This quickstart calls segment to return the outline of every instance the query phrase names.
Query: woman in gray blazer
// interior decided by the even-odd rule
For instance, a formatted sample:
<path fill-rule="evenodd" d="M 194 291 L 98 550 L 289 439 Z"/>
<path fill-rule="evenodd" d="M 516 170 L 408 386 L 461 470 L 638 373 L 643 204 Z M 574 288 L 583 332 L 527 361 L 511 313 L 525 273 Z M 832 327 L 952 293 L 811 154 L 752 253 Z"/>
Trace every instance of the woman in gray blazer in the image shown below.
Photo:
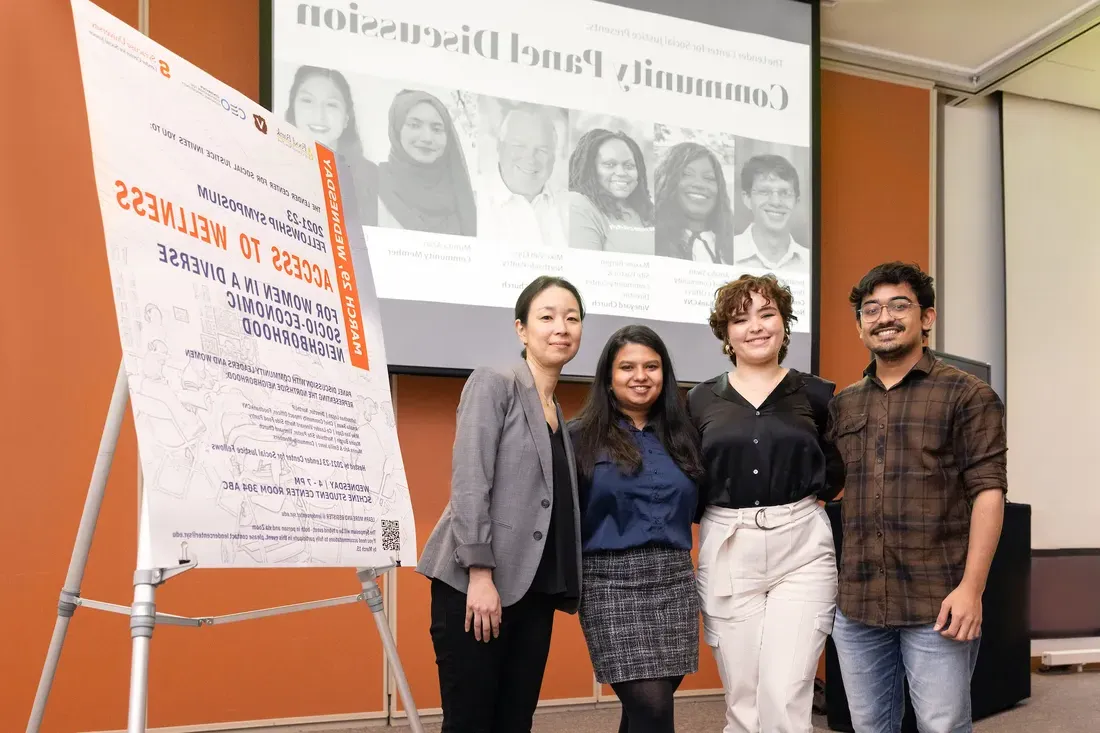
<path fill-rule="evenodd" d="M 562 413 L 554 394 L 562 368 L 575 356 L 580 344 L 584 311 L 577 288 L 561 278 L 542 276 L 530 283 L 519 296 L 515 309 L 515 329 L 523 345 L 523 361 L 505 369 L 478 367 L 464 385 L 457 414 L 450 501 L 421 554 L 417 570 L 431 579 L 431 632 L 438 667 L 443 713 L 442 733 L 522 733 L 530 731 L 547 660 L 555 611 L 577 612 L 581 582 L 580 525 L 575 464 Z"/>

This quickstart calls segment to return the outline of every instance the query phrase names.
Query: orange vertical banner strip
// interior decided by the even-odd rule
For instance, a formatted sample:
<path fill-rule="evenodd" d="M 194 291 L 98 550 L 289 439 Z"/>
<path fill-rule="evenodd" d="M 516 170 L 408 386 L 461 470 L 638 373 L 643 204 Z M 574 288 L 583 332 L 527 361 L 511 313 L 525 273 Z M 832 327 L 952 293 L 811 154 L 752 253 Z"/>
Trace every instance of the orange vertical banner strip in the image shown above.
<path fill-rule="evenodd" d="M 343 204 L 334 154 L 322 145 L 316 144 L 317 155 L 324 192 L 330 242 L 334 262 L 341 309 L 343 315 L 351 365 L 366 370 L 370 370 L 358 290 L 346 231 Z"/>

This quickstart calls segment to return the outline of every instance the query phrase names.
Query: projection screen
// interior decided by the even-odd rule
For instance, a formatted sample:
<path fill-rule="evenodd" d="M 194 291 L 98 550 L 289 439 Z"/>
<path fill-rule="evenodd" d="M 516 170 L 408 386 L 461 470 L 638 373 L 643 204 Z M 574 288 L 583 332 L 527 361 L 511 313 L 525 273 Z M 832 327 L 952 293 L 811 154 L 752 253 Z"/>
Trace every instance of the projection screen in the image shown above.
<path fill-rule="evenodd" d="M 817 288 L 816 9 L 797 0 L 679 0 L 563 0 L 524 2 L 509 0 L 323 0 L 314 3 L 274 2 L 265 7 L 263 88 L 275 119 L 272 132 L 290 144 L 310 136 L 336 150 L 352 187 L 380 303 L 388 363 L 396 373 L 458 372 L 519 357 L 512 312 L 520 289 L 540 274 L 561 275 L 579 287 L 587 312 L 581 349 L 564 376 L 590 377 L 605 339 L 621 325 L 645 322 L 665 338 L 683 382 L 703 381 L 729 366 L 707 324 L 716 287 L 744 273 L 774 272 L 794 293 L 796 318 L 786 365 L 816 372 Z"/>

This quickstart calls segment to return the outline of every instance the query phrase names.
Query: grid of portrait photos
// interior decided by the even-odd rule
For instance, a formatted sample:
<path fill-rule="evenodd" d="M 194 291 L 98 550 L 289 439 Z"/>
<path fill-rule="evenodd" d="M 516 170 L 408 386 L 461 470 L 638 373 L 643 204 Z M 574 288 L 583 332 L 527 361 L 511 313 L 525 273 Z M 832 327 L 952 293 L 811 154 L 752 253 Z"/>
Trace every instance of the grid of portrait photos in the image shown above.
<path fill-rule="evenodd" d="M 368 226 L 474 238 L 478 241 L 519 248 L 564 248 L 669 258 L 809 278 L 811 266 L 810 148 L 744 138 L 731 132 L 689 128 L 589 111 L 568 109 L 308 66 L 296 67 L 289 89 L 275 103 L 277 115 L 336 150 L 351 169 L 361 221 Z"/>

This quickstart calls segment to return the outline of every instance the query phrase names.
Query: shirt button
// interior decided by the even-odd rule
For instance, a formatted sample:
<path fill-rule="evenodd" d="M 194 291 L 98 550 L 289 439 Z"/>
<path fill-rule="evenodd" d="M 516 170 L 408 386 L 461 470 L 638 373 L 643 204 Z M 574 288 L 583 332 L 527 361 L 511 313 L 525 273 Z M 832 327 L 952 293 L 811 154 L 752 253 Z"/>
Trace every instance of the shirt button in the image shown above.
<path fill-rule="evenodd" d="M 545 499 L 544 498 L 541 502 L 541 506 L 544 508 L 548 508 L 551 504 L 549 500 Z"/>
<path fill-rule="evenodd" d="M 754 504 L 755 506 L 759 506 L 760 505 L 760 501 L 755 501 Z"/>
<path fill-rule="evenodd" d="M 534 539 L 537 541 L 542 539 L 543 535 L 541 531 L 535 531 L 533 535 Z"/>
<path fill-rule="evenodd" d="M 759 473 L 758 469 L 753 469 L 753 473 L 754 475 Z"/>
<path fill-rule="evenodd" d="M 759 442 L 759 440 L 754 438 L 753 441 L 754 444 L 758 444 Z"/>
<path fill-rule="evenodd" d="M 756 411 L 755 413 L 758 417 L 761 414 L 760 411 Z"/>

